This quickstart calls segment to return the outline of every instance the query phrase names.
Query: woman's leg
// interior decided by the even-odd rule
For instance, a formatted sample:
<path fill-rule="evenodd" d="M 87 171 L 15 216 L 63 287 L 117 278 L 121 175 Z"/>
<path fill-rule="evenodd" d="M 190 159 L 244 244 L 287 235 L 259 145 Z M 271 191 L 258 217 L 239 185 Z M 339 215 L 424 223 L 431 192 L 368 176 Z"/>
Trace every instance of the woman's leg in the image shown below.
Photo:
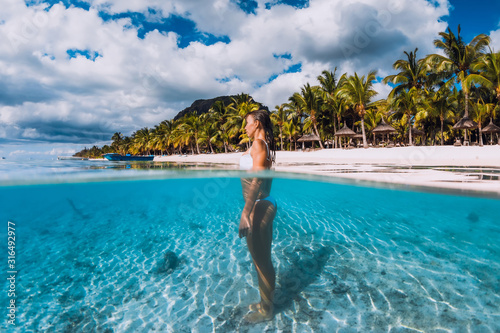
<path fill-rule="evenodd" d="M 266 200 L 260 200 L 255 205 L 252 213 L 250 216 L 252 223 L 251 232 L 247 237 L 247 244 L 253 260 L 257 273 L 258 277 L 261 300 L 257 307 L 257 311 L 253 312 L 246 316 L 246 320 L 252 322 L 258 322 L 272 319 L 274 310 L 273 303 L 275 284 L 275 273 L 271 258 L 272 226 L 276 213 L 276 207 L 270 202 Z"/>

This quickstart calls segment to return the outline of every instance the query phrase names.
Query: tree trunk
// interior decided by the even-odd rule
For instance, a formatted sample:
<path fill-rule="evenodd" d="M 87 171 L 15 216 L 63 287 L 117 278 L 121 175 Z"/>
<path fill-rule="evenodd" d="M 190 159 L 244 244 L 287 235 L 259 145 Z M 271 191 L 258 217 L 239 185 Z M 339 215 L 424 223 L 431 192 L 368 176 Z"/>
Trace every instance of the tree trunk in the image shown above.
<path fill-rule="evenodd" d="M 279 127 L 280 131 L 280 137 L 281 149 L 283 152 L 283 139 L 282 130 L 282 126 Z"/>
<path fill-rule="evenodd" d="M 313 124 L 314 126 L 315 134 L 320 138 L 319 143 L 321 149 L 323 149 L 323 145 L 321 141 L 321 138 L 318 131 L 317 126 L 315 121 Z"/>
<path fill-rule="evenodd" d="M 441 126 L 440 130 L 441 136 L 441 146 L 445 145 L 444 144 L 444 129 L 443 131 L 444 125 L 444 120 L 445 119 L 441 118 Z"/>
<path fill-rule="evenodd" d="M 465 96 L 465 113 L 464 117 L 468 117 L 469 114 L 468 109 L 469 94 L 466 91 Z M 466 131 L 465 129 L 464 140 L 464 145 L 468 145 L 467 129 Z"/>
<path fill-rule="evenodd" d="M 337 131 L 337 117 L 333 117 L 334 121 L 334 135 L 333 148 L 337 148 L 338 138 L 335 134 Z"/>
<path fill-rule="evenodd" d="M 468 117 L 469 115 L 468 109 L 469 93 L 465 92 L 465 113 L 464 117 Z"/>
<path fill-rule="evenodd" d="M 409 134 L 409 146 L 413 146 L 412 129 L 410 117 L 408 118 Z"/>
<path fill-rule="evenodd" d="M 364 148 L 368 148 L 368 146 L 366 136 L 364 124 L 364 115 L 362 115 L 361 118 L 362 133 L 363 139 L 363 146 Z"/>
<path fill-rule="evenodd" d="M 482 133 L 481 122 L 479 122 L 479 146 L 482 147 L 483 147 L 483 140 Z"/>

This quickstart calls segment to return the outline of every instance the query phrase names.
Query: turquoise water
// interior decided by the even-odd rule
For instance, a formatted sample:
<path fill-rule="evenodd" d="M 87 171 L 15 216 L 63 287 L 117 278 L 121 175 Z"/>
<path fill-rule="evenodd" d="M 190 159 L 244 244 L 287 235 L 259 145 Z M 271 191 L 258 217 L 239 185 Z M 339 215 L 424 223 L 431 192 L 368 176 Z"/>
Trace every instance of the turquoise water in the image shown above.
<path fill-rule="evenodd" d="M 104 162 L 82 164 L 73 161 L 62 164 L 48 161 L 46 166 L 19 171 L 5 166 L 0 191 L 2 230 L 0 240 L 7 247 L 7 222 L 14 222 L 16 239 L 16 328 L 2 321 L 0 328 L 18 332 L 300 332 L 500 332 L 500 201 L 493 199 L 393 190 L 297 179 L 274 178 L 272 192 L 280 207 L 274 223 L 273 260 L 277 272 L 276 315 L 272 321 L 251 326 L 242 321 L 249 304 L 258 301 L 257 279 L 245 241 L 238 238 L 239 215 L 243 206 L 240 180 L 232 173 L 157 170 L 161 167 L 138 170 L 118 163 L 112 168 Z M 7 317 L 8 293 L 1 292 L 0 305 Z M 168 270 L 166 256 L 177 258 Z M 9 283 L 3 278 L 3 290 L 9 290 Z M 20 181 L 19 175 L 28 174 L 28 180 Z"/>

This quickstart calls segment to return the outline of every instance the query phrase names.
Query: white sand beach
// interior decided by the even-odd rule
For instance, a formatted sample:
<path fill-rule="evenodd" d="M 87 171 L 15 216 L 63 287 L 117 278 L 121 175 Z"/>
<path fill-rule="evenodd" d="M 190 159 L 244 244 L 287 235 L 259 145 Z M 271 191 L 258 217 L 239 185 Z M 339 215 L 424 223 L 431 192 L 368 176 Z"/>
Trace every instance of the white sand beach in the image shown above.
<path fill-rule="evenodd" d="M 444 188 L 487 193 L 500 197 L 500 144 L 491 146 L 464 146 L 460 147 L 448 146 L 421 146 L 388 148 L 326 149 L 311 151 L 277 151 L 275 170 L 281 172 L 316 174 L 342 178 L 347 178 L 364 181 L 415 186 Z M 242 152 L 223 154 L 177 155 L 155 157 L 155 161 L 183 163 L 204 163 L 217 164 L 237 168 Z"/>

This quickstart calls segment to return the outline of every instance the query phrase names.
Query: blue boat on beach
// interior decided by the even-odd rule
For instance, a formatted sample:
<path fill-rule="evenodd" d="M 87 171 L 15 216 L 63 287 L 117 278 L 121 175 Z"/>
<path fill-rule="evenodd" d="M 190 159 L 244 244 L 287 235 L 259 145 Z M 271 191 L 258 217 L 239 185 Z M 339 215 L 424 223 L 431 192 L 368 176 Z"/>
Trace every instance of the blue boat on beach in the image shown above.
<path fill-rule="evenodd" d="M 153 155 L 142 156 L 126 154 L 127 155 L 123 155 L 115 153 L 109 153 L 103 155 L 107 160 L 112 161 L 151 161 L 155 158 L 154 157 Z"/>

